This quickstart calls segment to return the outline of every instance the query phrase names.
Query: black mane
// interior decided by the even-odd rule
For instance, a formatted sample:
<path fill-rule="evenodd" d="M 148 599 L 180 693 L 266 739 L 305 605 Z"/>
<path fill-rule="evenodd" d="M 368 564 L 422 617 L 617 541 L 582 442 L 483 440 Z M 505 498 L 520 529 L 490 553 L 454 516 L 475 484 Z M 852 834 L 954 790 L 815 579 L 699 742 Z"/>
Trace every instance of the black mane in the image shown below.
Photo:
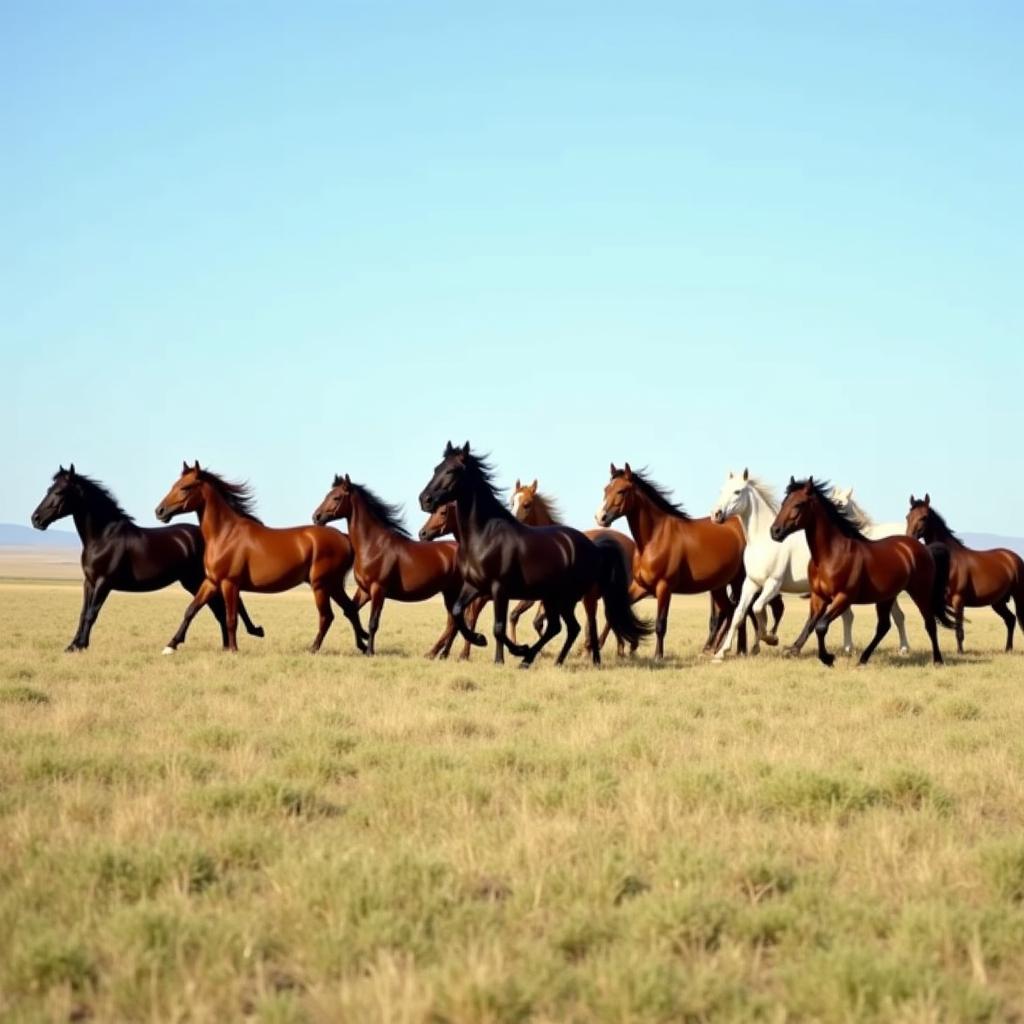
<path fill-rule="evenodd" d="M 212 484 L 232 510 L 244 517 L 262 525 L 262 521 L 255 515 L 255 500 L 248 483 L 236 483 L 228 481 L 209 470 L 204 468 L 199 470 L 199 477 L 206 482 Z"/>
<path fill-rule="evenodd" d="M 848 537 L 861 540 L 869 540 L 862 532 L 858 524 L 859 520 L 857 514 L 851 507 L 841 508 L 831 499 L 832 485 L 827 481 L 820 481 L 811 479 L 811 486 L 814 492 L 819 498 L 830 520 L 842 534 Z M 793 493 L 806 487 L 808 480 L 791 480 L 786 489 L 785 497 L 788 498 Z"/>
<path fill-rule="evenodd" d="M 463 456 L 466 479 L 476 484 L 478 489 L 484 492 L 485 499 L 489 498 L 489 504 L 494 506 L 488 510 L 492 517 L 504 519 L 511 522 L 518 523 L 508 507 L 498 494 L 498 489 L 494 481 L 494 475 L 495 471 L 485 456 L 479 456 L 471 451 Z"/>
<path fill-rule="evenodd" d="M 76 471 L 73 476 L 68 475 L 65 470 L 64 475 L 69 482 L 80 487 L 85 502 L 96 511 L 102 511 L 105 518 L 135 521 L 133 517 L 124 510 L 109 489 L 102 483 Z M 55 484 L 62 475 L 62 472 L 58 471 L 52 479 Z"/>
<path fill-rule="evenodd" d="M 921 499 L 916 499 L 911 504 L 911 510 L 925 506 L 928 510 L 930 524 L 940 539 L 954 541 L 962 545 L 962 540 L 948 525 L 939 512 L 927 502 Z"/>
<path fill-rule="evenodd" d="M 672 492 L 652 480 L 645 469 L 631 471 L 631 476 L 638 488 L 658 509 L 667 514 L 685 520 L 692 519 L 680 502 L 673 501 L 670 496 Z M 621 478 L 625 476 L 625 469 L 618 469 L 613 473 L 613 478 Z"/>
<path fill-rule="evenodd" d="M 349 485 L 354 493 L 358 493 L 364 501 L 371 516 L 387 528 L 401 536 L 407 539 L 412 539 L 402 519 L 403 513 L 403 506 L 396 504 L 390 504 L 384 501 L 365 485 L 349 481 Z M 339 486 L 344 482 L 343 478 L 335 477 L 335 486 Z"/>

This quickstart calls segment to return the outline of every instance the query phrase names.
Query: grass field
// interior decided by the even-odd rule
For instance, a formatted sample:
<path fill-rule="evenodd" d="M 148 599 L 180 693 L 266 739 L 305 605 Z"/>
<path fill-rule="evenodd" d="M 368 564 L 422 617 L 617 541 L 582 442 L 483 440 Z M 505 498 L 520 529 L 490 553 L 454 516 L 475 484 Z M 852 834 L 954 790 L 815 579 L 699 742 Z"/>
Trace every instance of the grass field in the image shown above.
<path fill-rule="evenodd" d="M 176 658 L 159 656 L 185 605 L 184 592 L 110 599 L 86 655 L 61 654 L 76 625 L 80 591 L 71 583 L 0 583 L 0 1018 L 12 1020 L 520 1022 L 525 1021 L 1024 1021 L 1024 656 L 1004 656 L 996 616 L 978 610 L 968 628 L 969 654 L 938 671 L 925 662 L 921 624 L 913 622 L 914 657 L 897 659 L 893 634 L 867 670 L 764 656 L 715 668 L 697 658 L 705 623 L 704 601 L 676 602 L 663 667 L 645 659 L 557 671 L 548 659 L 529 673 L 490 665 L 490 647 L 468 663 L 429 664 L 420 657 L 441 627 L 440 606 L 386 607 L 377 661 L 356 656 L 347 626 L 336 623 L 322 657 L 304 653 L 316 625 L 308 591 L 249 601 L 268 638 L 244 638 L 237 658 L 220 654 L 213 619 L 205 614 Z M 791 600 L 782 632 L 791 638 L 806 606 Z M 861 612 L 856 637 L 865 642 L 872 614 Z"/>

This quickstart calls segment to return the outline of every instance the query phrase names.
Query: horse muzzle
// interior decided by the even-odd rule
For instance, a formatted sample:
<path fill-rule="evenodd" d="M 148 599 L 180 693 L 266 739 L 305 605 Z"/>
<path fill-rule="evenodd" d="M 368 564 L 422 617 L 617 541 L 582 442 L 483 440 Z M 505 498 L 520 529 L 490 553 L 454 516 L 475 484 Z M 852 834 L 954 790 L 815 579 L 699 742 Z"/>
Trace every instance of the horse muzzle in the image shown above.
<path fill-rule="evenodd" d="M 770 534 L 773 540 L 780 543 L 787 535 L 786 528 L 773 525 L 770 530 Z"/>
<path fill-rule="evenodd" d="M 155 515 L 158 520 L 163 523 L 169 523 L 172 517 L 170 513 L 162 504 L 155 509 Z"/>
<path fill-rule="evenodd" d="M 724 513 L 720 510 L 715 509 L 711 514 L 711 518 L 713 522 L 720 525 L 724 522 L 726 517 Z"/>

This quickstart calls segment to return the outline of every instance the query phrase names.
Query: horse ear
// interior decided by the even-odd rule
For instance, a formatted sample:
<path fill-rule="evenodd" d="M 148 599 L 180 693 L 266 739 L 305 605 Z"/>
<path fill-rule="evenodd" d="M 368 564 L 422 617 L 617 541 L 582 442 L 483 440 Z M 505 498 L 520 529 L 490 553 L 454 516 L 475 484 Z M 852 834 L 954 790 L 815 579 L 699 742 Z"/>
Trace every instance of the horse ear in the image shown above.
<path fill-rule="evenodd" d="M 749 473 L 748 468 L 745 467 L 743 473 L 743 480 L 748 482 L 749 478 Z"/>
<path fill-rule="evenodd" d="M 194 463 L 194 469 L 197 474 L 200 472 L 200 466 L 199 461 L 197 458 Z"/>
<path fill-rule="evenodd" d="M 446 443 L 444 454 L 446 457 L 454 453 L 455 449 L 450 440 L 450 438 Z"/>
<path fill-rule="evenodd" d="M 75 468 L 73 462 L 69 464 L 68 472 L 69 476 L 75 476 Z"/>
<path fill-rule="evenodd" d="M 612 461 L 610 464 L 610 477 L 614 478 L 617 474 L 619 472 Z"/>
<path fill-rule="evenodd" d="M 514 489 L 516 491 L 522 490 L 521 489 L 521 482 L 519 478 L 516 478 Z"/>
<path fill-rule="evenodd" d="M 351 482 L 350 477 L 348 473 L 346 473 L 343 480 L 345 487 L 351 487 Z"/>
<path fill-rule="evenodd" d="M 58 473 L 61 474 L 65 473 L 65 470 L 62 464 L 59 464 Z"/>
<path fill-rule="evenodd" d="M 796 482 L 795 478 L 792 474 L 789 481 L 789 486 L 793 486 Z"/>
<path fill-rule="evenodd" d="M 925 496 L 924 497 L 924 504 L 929 507 L 930 507 L 930 494 L 926 492 Z"/>
<path fill-rule="evenodd" d="M 910 496 L 910 503 L 911 507 L 914 505 L 915 501 L 915 497 L 913 493 L 911 493 Z"/>
<path fill-rule="evenodd" d="M 632 472 L 630 464 L 627 461 L 624 465 L 623 473 L 624 477 L 627 481 L 632 479 Z"/>
<path fill-rule="evenodd" d="M 537 478 L 534 478 L 534 479 L 531 486 L 531 490 L 535 492 L 537 491 L 538 486 L 538 482 Z"/>
<path fill-rule="evenodd" d="M 190 467 L 187 462 L 187 460 L 183 460 L 182 467 L 182 474 L 187 473 Z"/>
<path fill-rule="evenodd" d="M 462 451 L 463 456 L 468 456 L 470 453 L 470 442 L 467 440 L 464 445 Z"/>

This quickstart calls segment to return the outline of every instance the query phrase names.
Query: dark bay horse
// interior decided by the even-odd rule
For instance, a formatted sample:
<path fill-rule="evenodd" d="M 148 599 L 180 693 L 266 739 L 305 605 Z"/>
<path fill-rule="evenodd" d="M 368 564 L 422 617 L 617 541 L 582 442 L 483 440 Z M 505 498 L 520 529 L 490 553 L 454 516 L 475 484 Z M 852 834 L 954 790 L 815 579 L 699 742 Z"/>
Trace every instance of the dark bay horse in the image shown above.
<path fill-rule="evenodd" d="M 459 533 L 458 560 L 464 583 L 453 610 L 458 628 L 474 645 L 485 646 L 486 638 L 468 628 L 464 616 L 468 604 L 478 596 L 489 595 L 494 605 L 495 662 L 502 663 L 505 646 L 528 667 L 546 643 L 557 635 L 564 620 L 568 636 L 555 662 L 563 663 L 580 631 L 574 607 L 588 594 L 604 599 L 606 612 L 613 629 L 628 642 L 640 641 L 651 629 L 635 617 L 629 601 L 629 581 L 618 546 L 604 537 L 592 542 L 580 532 L 566 527 L 530 528 L 519 523 L 498 496 L 488 463 L 471 451 L 468 441 L 461 449 L 449 444 L 420 498 L 421 508 L 430 514 L 451 501 L 456 502 Z M 544 633 L 531 647 L 513 642 L 505 635 L 509 598 L 540 600 L 546 617 Z M 587 609 L 587 626 L 593 663 L 600 663 L 595 605 Z"/>
<path fill-rule="evenodd" d="M 626 518 L 637 549 L 633 565 L 632 601 L 652 594 L 657 602 L 655 658 L 663 658 L 671 595 L 710 592 L 717 618 L 712 624 L 713 635 L 704 650 L 716 650 L 731 621 L 734 605 L 729 593 L 730 585 L 738 591 L 744 577 L 743 554 L 745 543 L 742 525 L 734 516 L 720 525 L 707 518 L 693 519 L 642 471 L 633 471 L 627 462 L 622 470 L 610 465 L 611 478 L 596 516 L 599 525 L 606 527 L 622 517 Z M 744 626 L 740 625 L 741 644 L 745 645 Z"/>
<path fill-rule="evenodd" d="M 412 540 L 401 521 L 401 509 L 383 501 L 366 486 L 354 483 L 346 473 L 335 477 L 332 487 L 313 514 L 313 522 L 322 525 L 341 518 L 347 521 L 354 554 L 354 577 L 361 591 L 368 595 L 370 604 L 369 637 L 366 654 L 372 656 L 375 652 L 375 641 L 385 599 L 407 602 L 419 602 L 441 594 L 448 612 L 448 624 L 442 635 L 428 653 L 428 657 L 448 656 L 457 629 L 450 611 L 461 590 L 462 578 L 457 565 L 457 543 L 450 541 L 425 542 Z"/>
<path fill-rule="evenodd" d="M 536 479 L 530 485 L 525 485 L 517 478 L 512 495 L 512 512 L 521 523 L 530 526 L 557 526 L 564 525 L 554 500 L 538 490 L 538 483 Z M 606 536 L 620 547 L 627 572 L 631 575 L 636 546 L 632 539 L 619 531 L 599 528 L 582 531 L 591 540 Z M 537 602 L 531 600 L 518 602 L 509 614 L 509 632 L 513 642 L 517 641 L 517 625 L 520 617 Z M 607 621 L 599 637 L 599 644 L 602 649 L 610 631 L 610 626 Z M 543 612 L 534 619 L 534 627 L 539 634 L 543 628 Z M 620 656 L 625 653 L 625 643 L 617 635 L 617 648 Z M 637 646 L 633 645 L 630 653 L 635 652 Z"/>
<path fill-rule="evenodd" d="M 945 598 L 950 565 L 949 549 L 943 544 L 924 545 L 905 536 L 893 536 L 873 541 L 863 536 L 850 509 L 840 508 L 831 497 L 830 485 L 812 480 L 796 481 L 791 477 L 784 500 L 769 532 L 777 542 L 800 529 L 805 530 L 811 555 L 809 567 L 810 615 L 794 647 L 800 648 L 813 630 L 817 633 L 819 658 L 827 667 L 832 665 L 836 657 L 827 651 L 825 640 L 830 623 L 852 604 L 876 604 L 878 619 L 875 635 L 858 660 L 863 666 L 891 627 L 891 607 L 901 591 L 906 590 L 922 615 L 931 644 L 934 664 L 943 663 L 937 637 L 936 621 L 954 629 Z"/>
<path fill-rule="evenodd" d="M 31 517 L 32 525 L 41 531 L 61 518 L 71 515 L 83 546 L 81 561 L 84 576 L 83 603 L 78 629 L 66 651 L 73 652 L 88 649 L 92 627 L 110 591 L 153 592 L 178 582 L 194 596 L 204 580 L 202 534 L 197 526 L 189 524 L 158 528 L 139 528 L 103 484 L 75 471 L 73 462 L 68 469 L 59 468 L 46 494 Z M 216 594 L 209 606 L 220 626 L 224 647 L 229 643 L 223 599 Z M 264 628 L 254 625 L 240 601 L 238 611 L 249 635 L 264 637 Z"/>
<path fill-rule="evenodd" d="M 909 536 L 928 543 L 939 542 L 949 548 L 950 566 L 946 597 L 955 617 L 957 648 L 958 653 L 963 653 L 963 624 L 965 607 L 992 607 L 1004 622 L 1007 630 L 1005 650 L 1012 651 L 1015 617 L 1008 607 L 1008 600 L 1013 598 L 1016 615 L 1024 630 L 1024 562 L 1019 555 L 1008 549 L 975 550 L 966 546 L 931 505 L 930 495 L 926 494 L 923 499 L 917 500 L 911 495 L 906 530 Z"/>
<path fill-rule="evenodd" d="M 204 581 L 187 609 L 179 629 L 164 651 L 171 654 L 183 640 L 193 616 L 219 593 L 225 603 L 229 650 L 237 651 L 236 632 L 240 590 L 275 594 L 309 582 L 319 615 L 319 628 L 310 650 L 316 654 L 334 618 L 330 603 L 333 598 L 352 625 L 359 650 L 365 650 L 367 636 L 359 621 L 357 609 L 344 590 L 345 577 L 353 562 L 352 546 L 347 536 L 332 528 L 313 526 L 278 529 L 266 527 L 254 514 L 252 497 L 248 486 L 229 482 L 207 469 L 201 469 L 197 460 L 193 467 L 183 464 L 182 474 L 156 509 L 156 517 L 165 522 L 182 513 L 197 512 L 204 543 Z"/>

